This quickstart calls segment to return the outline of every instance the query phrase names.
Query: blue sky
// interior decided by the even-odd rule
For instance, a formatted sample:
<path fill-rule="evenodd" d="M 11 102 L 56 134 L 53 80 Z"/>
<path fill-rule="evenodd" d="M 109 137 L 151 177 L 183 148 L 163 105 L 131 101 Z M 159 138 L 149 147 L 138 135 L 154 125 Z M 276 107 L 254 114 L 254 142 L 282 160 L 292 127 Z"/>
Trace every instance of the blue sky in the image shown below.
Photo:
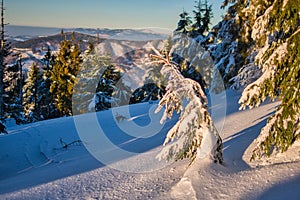
<path fill-rule="evenodd" d="M 5 6 L 6 10 L 5 17 L 6 22 L 12 25 L 22 25 L 67 28 L 82 27 L 89 28 L 136 28 L 155 27 L 171 29 L 175 28 L 179 19 L 179 15 L 183 8 L 191 14 L 195 4 L 194 0 L 5 0 Z M 207 0 L 213 5 L 214 15 L 214 24 L 219 20 L 221 15 L 224 11 L 219 9 L 220 6 L 223 0 Z"/>

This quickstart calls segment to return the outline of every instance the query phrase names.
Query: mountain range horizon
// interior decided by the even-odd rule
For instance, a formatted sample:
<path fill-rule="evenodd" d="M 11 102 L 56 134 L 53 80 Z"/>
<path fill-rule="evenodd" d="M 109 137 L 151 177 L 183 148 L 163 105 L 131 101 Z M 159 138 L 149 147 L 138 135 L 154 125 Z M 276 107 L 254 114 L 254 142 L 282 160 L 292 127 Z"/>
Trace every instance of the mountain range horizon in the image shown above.
<path fill-rule="evenodd" d="M 7 35 L 11 37 L 22 36 L 47 36 L 59 33 L 63 30 L 66 32 L 77 32 L 89 34 L 101 34 L 105 33 L 109 31 L 120 31 L 118 32 L 129 30 L 133 30 L 141 32 L 151 33 L 156 34 L 169 35 L 171 34 L 173 30 L 170 30 L 166 28 L 153 27 L 133 28 L 89 28 L 85 27 L 67 28 L 58 27 L 36 26 L 13 25 L 12 25 L 10 24 L 5 26 L 6 35 Z"/>

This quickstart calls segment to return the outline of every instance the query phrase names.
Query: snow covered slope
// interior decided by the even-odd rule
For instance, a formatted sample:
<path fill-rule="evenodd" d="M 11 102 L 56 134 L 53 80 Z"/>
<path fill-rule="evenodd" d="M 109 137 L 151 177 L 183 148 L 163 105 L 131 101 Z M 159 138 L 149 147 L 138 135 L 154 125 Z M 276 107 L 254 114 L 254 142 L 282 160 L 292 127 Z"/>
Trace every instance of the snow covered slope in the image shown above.
<path fill-rule="evenodd" d="M 268 118 L 275 109 L 278 103 L 268 103 L 252 110 L 241 111 L 237 112 L 238 105 L 237 103 L 239 96 L 233 91 L 228 91 L 227 96 L 227 114 L 225 124 L 221 136 L 223 138 L 224 156 L 224 166 L 217 165 L 206 160 L 197 160 L 194 165 L 186 171 L 180 182 L 166 195 L 164 199 L 202 199 L 291 199 L 299 199 L 300 195 L 300 143 L 296 144 L 284 154 L 278 154 L 268 159 L 252 162 L 250 160 L 253 148 L 253 141 L 258 135 L 261 128 L 265 125 Z"/>
<path fill-rule="evenodd" d="M 76 118 L 71 117 L 52 120 L 19 127 L 11 127 L 8 131 L 12 134 L 0 136 L 0 199 L 151 199 L 292 199 L 297 199 L 300 195 L 299 187 L 300 183 L 300 153 L 297 144 L 285 154 L 276 156 L 268 161 L 249 163 L 248 158 L 251 152 L 251 144 L 258 134 L 260 129 L 266 122 L 267 117 L 278 104 L 270 103 L 256 109 L 237 112 L 239 93 L 235 91 L 227 91 L 227 114 L 225 124 L 220 134 L 224 140 L 224 167 L 202 160 L 186 170 L 187 160 L 174 163 L 159 162 L 153 157 L 160 149 L 166 133 L 176 119 L 169 121 L 161 127 L 159 131 L 151 132 L 149 126 L 160 118 L 154 118 L 153 111 L 156 105 L 147 103 L 134 105 L 92 114 L 81 115 Z M 93 141 L 85 140 L 83 130 L 88 134 L 94 134 L 91 127 L 96 116 L 102 129 L 113 144 L 115 148 L 104 150 L 100 148 L 102 152 L 94 152 L 92 147 Z M 100 157 L 105 164 L 108 160 L 102 159 L 101 155 L 111 155 L 111 163 L 105 165 L 94 158 L 90 153 Z M 135 155 L 115 154 L 120 149 L 135 153 Z M 131 130 L 144 130 L 129 132 L 126 128 L 130 127 L 132 122 L 140 126 L 128 129 Z M 115 120 L 116 112 L 124 117 L 120 120 Z M 216 124 L 223 123 L 221 119 L 217 119 Z M 80 129 L 80 122 L 87 125 Z"/>

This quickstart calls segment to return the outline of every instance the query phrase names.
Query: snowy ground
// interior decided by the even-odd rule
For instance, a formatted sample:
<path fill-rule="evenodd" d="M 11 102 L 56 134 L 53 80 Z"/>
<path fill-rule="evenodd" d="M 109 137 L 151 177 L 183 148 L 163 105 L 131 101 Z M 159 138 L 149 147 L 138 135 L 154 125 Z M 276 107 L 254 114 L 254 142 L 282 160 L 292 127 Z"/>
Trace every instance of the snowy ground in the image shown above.
<path fill-rule="evenodd" d="M 111 110 L 97 115 L 100 125 L 108 135 L 110 141 L 115 144 L 114 148 L 103 149 L 105 145 L 99 145 L 100 154 L 92 152 L 94 156 L 100 156 L 102 163 L 97 160 L 90 154 L 93 141 L 85 140 L 82 134 L 78 134 L 78 127 L 73 118 L 62 118 L 19 127 L 13 127 L 8 130 L 11 134 L 0 136 L 0 199 L 151 199 L 291 199 L 299 199 L 300 193 L 300 144 L 296 144 L 285 154 L 279 154 L 268 160 L 252 163 L 248 162 L 251 151 L 251 143 L 255 139 L 266 122 L 267 117 L 272 113 L 277 104 L 275 103 L 266 104 L 256 109 L 238 112 L 238 92 L 228 91 L 227 98 L 227 114 L 221 135 L 224 141 L 224 166 L 213 164 L 205 160 L 199 160 L 191 167 L 186 170 L 188 160 L 168 164 L 154 160 L 153 155 L 159 151 L 167 131 L 173 124 L 174 120 L 169 121 L 154 133 L 143 131 L 140 136 L 124 134 L 132 122 L 146 127 L 153 120 L 151 112 L 154 104 L 141 104 L 130 107 L 130 117 L 125 113 L 125 119 L 121 121 L 114 121 Z M 87 124 L 83 129 L 89 134 L 94 134 L 92 121 L 93 115 L 82 115 L 79 119 Z M 118 154 L 118 148 L 136 154 Z M 111 160 L 107 160 L 103 155 L 111 156 Z M 218 119 L 217 125 L 224 122 Z M 69 144 L 67 148 L 63 148 L 65 144 Z M 109 165 L 103 164 L 110 161 Z"/>
<path fill-rule="evenodd" d="M 266 104 L 261 107 L 252 110 L 248 110 L 240 112 L 235 112 L 236 108 L 238 96 L 235 96 L 228 101 L 228 112 L 222 136 L 224 141 L 224 158 L 225 162 L 224 166 L 217 165 L 206 161 L 200 161 L 186 171 L 182 179 L 171 191 L 169 195 L 175 199 L 185 199 L 188 195 L 188 199 L 275 199 L 299 199 L 300 195 L 300 143 L 295 144 L 286 154 L 278 154 L 274 157 L 266 160 L 250 163 L 249 161 L 253 144 L 251 144 L 258 134 L 260 129 L 265 125 L 267 117 L 272 113 L 277 103 Z M 169 199 L 167 195 L 165 199 Z"/>

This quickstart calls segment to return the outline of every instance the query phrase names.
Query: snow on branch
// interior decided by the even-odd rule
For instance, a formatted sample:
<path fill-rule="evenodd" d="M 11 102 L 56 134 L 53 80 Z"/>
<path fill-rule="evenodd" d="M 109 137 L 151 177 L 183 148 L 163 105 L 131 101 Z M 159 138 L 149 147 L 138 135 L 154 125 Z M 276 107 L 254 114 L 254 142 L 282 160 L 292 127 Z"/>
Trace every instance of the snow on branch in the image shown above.
<path fill-rule="evenodd" d="M 163 65 L 161 73 L 165 75 L 168 80 L 168 83 L 166 89 L 166 93 L 160 101 L 156 112 L 159 112 L 164 106 L 165 110 L 161 120 L 162 124 L 167 118 L 171 118 L 174 112 L 180 113 L 180 117 L 176 124 L 169 130 L 164 143 L 164 148 L 161 153 L 157 156 L 160 159 L 165 158 L 170 159 L 174 157 L 175 161 L 185 158 L 190 158 L 190 164 L 192 164 L 196 157 L 203 158 L 209 155 L 214 161 L 221 164 L 223 160 L 222 155 L 222 141 L 215 127 L 212 119 L 208 111 L 207 99 L 199 83 L 189 78 L 184 78 L 177 68 L 177 64 L 171 61 L 169 56 L 164 57 L 156 51 L 156 55 L 150 55 L 154 59 L 153 63 Z"/>
<path fill-rule="evenodd" d="M 277 48 L 265 62 L 261 61 L 263 53 L 265 53 L 266 52 L 261 52 L 259 53 L 257 58 L 256 58 L 263 67 L 262 68 L 263 73 L 260 78 L 259 78 L 254 82 L 246 87 L 239 101 L 240 106 L 241 105 L 240 109 L 246 109 L 246 106 L 249 106 L 250 109 L 254 107 L 258 107 L 268 96 L 273 100 L 278 96 L 277 91 L 277 87 L 273 84 L 268 85 L 266 84 L 267 80 L 272 80 L 270 81 L 268 82 L 276 82 L 274 80 L 277 70 L 277 66 L 273 63 L 277 62 L 281 62 L 284 58 L 282 57 L 287 54 L 287 43 L 284 43 Z"/>

